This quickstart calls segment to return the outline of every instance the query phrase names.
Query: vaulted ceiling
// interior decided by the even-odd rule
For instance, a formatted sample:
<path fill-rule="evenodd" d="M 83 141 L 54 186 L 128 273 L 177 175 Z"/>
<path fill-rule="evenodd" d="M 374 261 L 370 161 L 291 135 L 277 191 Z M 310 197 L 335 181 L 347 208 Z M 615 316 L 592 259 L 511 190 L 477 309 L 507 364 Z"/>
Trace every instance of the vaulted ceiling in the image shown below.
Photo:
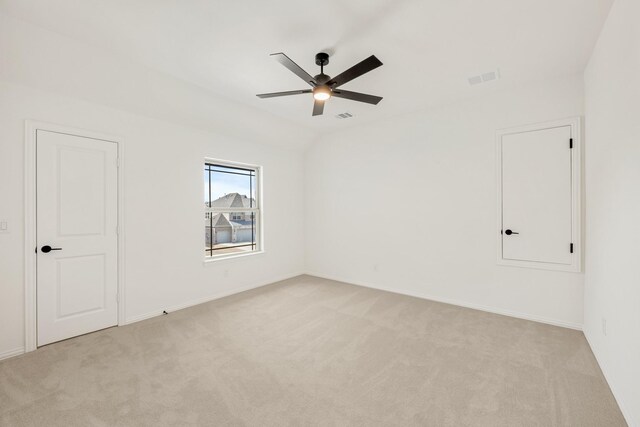
<path fill-rule="evenodd" d="M 333 129 L 380 119 L 481 94 L 523 82 L 582 72 L 613 0 L 327 0 L 323 2 L 292 0 L 257 1 L 167 0 L 0 0 L 1 10 L 11 15 L 135 61 L 201 87 L 213 93 L 285 118 L 316 130 Z M 378 107 L 334 98 L 328 101 L 323 117 L 311 117 L 312 95 L 260 100 L 254 94 L 307 88 L 300 79 L 268 56 L 274 52 L 284 52 L 314 76 L 320 71 L 314 62 L 314 54 L 321 51 L 331 54 L 330 64 L 324 71 L 333 76 L 373 53 L 383 61 L 383 66 L 345 85 L 344 89 L 384 96 Z M 496 69 L 500 70 L 501 80 L 475 86 L 468 85 L 467 77 Z M 339 121 L 334 115 L 349 111 L 355 118 Z"/>

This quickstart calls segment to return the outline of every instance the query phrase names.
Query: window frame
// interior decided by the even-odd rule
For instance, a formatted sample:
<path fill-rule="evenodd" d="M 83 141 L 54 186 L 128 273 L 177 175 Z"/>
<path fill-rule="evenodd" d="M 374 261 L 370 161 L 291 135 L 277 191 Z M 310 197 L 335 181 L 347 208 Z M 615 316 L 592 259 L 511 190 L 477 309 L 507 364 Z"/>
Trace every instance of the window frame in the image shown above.
<path fill-rule="evenodd" d="M 212 165 L 223 167 L 250 170 L 254 171 L 255 189 L 255 207 L 249 208 L 217 208 L 209 207 L 204 204 L 204 214 L 210 213 L 214 215 L 218 213 L 254 213 L 255 219 L 255 249 L 247 252 L 230 253 L 215 255 L 209 255 L 205 248 L 204 262 L 207 263 L 261 254 L 265 252 L 264 245 L 263 220 L 264 211 L 263 208 L 262 185 L 263 181 L 263 167 L 259 165 L 250 164 L 214 158 L 205 157 L 203 166 Z M 206 184 L 203 180 L 203 186 L 206 190 Z M 247 196 L 252 198 L 252 195 Z"/>

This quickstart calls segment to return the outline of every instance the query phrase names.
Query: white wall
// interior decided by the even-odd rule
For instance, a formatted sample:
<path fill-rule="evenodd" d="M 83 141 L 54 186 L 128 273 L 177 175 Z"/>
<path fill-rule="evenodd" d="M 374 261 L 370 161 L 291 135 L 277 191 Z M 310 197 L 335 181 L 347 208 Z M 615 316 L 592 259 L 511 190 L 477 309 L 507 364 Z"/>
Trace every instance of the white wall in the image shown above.
<path fill-rule="evenodd" d="M 346 281 L 579 328 L 583 320 L 583 274 L 578 274 L 500 266 L 496 265 L 496 179 L 495 129 L 579 115 L 583 114 L 583 88 L 581 75 L 567 78 L 533 84 L 431 110 L 393 118 L 371 125 L 328 135 L 310 148 L 306 156 L 307 190 L 307 268 L 310 273 Z"/>
<path fill-rule="evenodd" d="M 586 223 L 585 333 L 629 424 L 640 427 L 640 271 L 638 267 L 640 260 L 640 33 L 638 26 L 640 3 L 636 0 L 616 0 L 595 49 L 585 74 L 586 102 Z M 606 319 L 607 335 L 603 334 L 602 319 Z"/>
<path fill-rule="evenodd" d="M 4 18 L 0 15 L 0 181 L 0 220 L 8 220 L 9 232 L 0 234 L 0 358 L 20 351 L 24 346 L 24 195 L 24 120 L 31 119 L 121 136 L 124 140 L 126 272 L 126 318 L 130 321 L 203 300 L 299 274 L 304 271 L 303 147 L 309 142 L 298 128 L 280 120 L 214 97 L 175 79 L 124 62 L 57 35 Z M 262 165 L 264 169 L 264 190 L 265 254 L 207 264 L 203 264 L 203 194 L 202 171 L 205 156 Z M 147 86 L 149 82 L 160 85 L 165 92 L 157 94 Z M 176 102 L 173 106 L 169 101 L 173 95 Z M 126 75 L 117 70 L 125 66 Z M 169 117 L 180 124 L 169 123 Z"/>
<path fill-rule="evenodd" d="M 0 13 L 0 79 L 54 92 L 95 103 L 187 126 L 210 130 L 220 135 L 299 149 L 305 146 L 310 140 L 309 131 L 283 119 L 211 93 L 201 87 L 175 78 L 82 42 L 47 30 L 24 21 Z M 253 98 L 253 94 L 246 95 Z"/>

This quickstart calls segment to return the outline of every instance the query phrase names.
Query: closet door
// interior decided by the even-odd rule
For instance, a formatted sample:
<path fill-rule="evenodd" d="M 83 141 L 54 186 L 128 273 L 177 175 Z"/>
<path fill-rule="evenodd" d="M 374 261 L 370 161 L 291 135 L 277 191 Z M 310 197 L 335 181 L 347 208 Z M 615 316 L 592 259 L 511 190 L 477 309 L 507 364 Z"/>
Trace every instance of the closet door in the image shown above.
<path fill-rule="evenodd" d="M 500 259 L 508 264 L 510 260 L 520 266 L 563 269 L 572 269 L 576 264 L 577 251 L 575 240 L 575 210 L 576 200 L 573 167 L 574 144 L 571 125 L 567 125 L 507 133 L 501 135 L 499 142 L 501 208 L 500 217 Z"/>

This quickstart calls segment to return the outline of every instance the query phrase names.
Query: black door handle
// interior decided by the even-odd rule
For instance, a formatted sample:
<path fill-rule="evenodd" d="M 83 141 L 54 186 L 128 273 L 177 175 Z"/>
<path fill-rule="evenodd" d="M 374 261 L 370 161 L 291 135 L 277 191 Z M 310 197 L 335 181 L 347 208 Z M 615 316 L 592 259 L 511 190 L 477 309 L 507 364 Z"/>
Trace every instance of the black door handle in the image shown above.
<path fill-rule="evenodd" d="M 505 232 L 506 235 L 519 234 L 518 232 L 513 232 L 513 231 L 509 229 L 508 228 Z"/>
<path fill-rule="evenodd" d="M 61 248 L 52 248 L 51 246 L 47 245 L 46 245 L 41 248 L 41 252 L 45 253 L 49 253 L 50 251 L 61 250 L 63 249 Z"/>

